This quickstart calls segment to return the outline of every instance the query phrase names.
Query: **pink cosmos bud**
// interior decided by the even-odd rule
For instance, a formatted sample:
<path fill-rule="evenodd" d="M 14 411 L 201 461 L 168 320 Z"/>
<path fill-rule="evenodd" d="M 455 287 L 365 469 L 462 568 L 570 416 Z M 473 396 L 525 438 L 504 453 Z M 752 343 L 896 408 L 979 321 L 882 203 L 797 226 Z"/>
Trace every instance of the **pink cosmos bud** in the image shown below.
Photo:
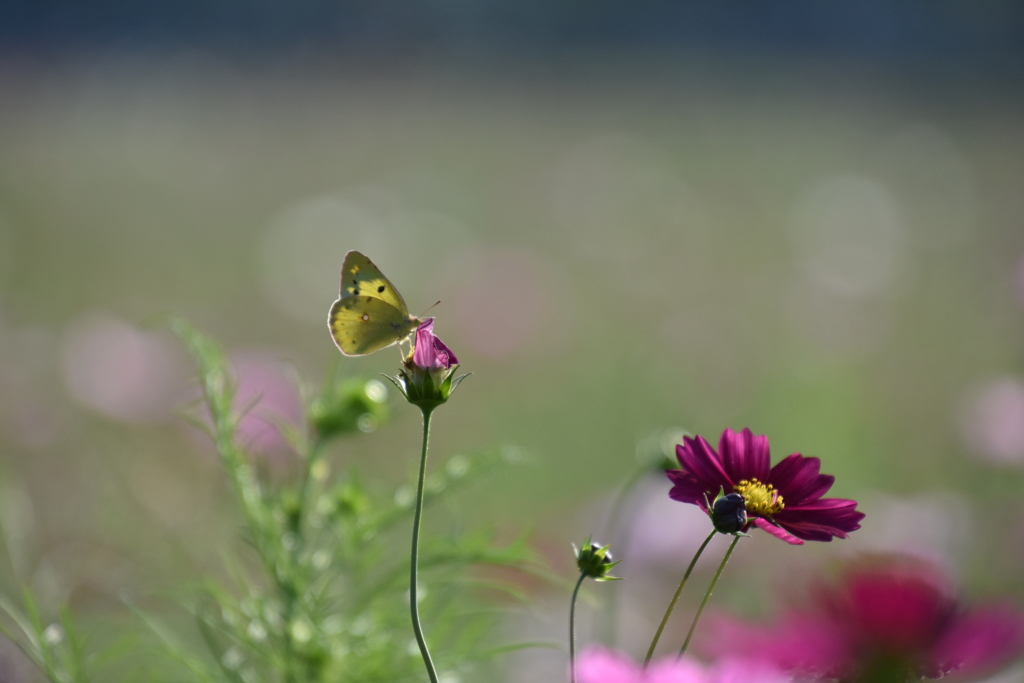
<path fill-rule="evenodd" d="M 458 366 L 458 359 L 448 346 L 433 334 L 434 318 L 429 318 L 417 328 L 414 349 L 406 359 L 397 377 L 391 379 L 409 402 L 426 410 L 431 410 L 437 406 L 443 404 L 465 376 L 454 377 L 454 373 Z"/>
<path fill-rule="evenodd" d="M 422 370 L 433 370 L 448 369 L 455 365 L 458 365 L 458 361 L 454 353 L 433 333 L 434 318 L 429 318 L 417 328 L 415 346 L 413 356 L 413 363 Z"/>

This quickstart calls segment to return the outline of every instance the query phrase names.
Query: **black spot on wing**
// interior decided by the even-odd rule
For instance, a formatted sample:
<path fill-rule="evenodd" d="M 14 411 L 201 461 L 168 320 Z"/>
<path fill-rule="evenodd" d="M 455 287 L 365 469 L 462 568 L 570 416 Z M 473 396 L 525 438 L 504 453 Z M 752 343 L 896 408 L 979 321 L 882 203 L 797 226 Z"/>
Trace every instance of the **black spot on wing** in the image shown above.
<path fill-rule="evenodd" d="M 386 286 L 382 285 L 378 287 L 378 293 L 382 293 L 385 291 L 385 287 Z"/>

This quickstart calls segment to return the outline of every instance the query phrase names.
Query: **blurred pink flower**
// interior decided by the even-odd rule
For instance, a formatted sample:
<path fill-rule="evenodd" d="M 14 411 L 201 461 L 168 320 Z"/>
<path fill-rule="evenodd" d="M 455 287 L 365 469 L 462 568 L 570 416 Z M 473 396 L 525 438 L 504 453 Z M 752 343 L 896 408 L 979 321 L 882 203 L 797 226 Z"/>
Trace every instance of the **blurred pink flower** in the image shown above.
<path fill-rule="evenodd" d="M 63 373 L 69 393 L 76 402 L 94 412 L 109 418 L 129 422 L 155 422 L 171 418 L 176 406 L 186 399 L 188 374 L 176 345 L 165 335 L 142 330 L 108 313 L 91 311 L 72 322 L 64 339 L 62 357 Z"/>
<path fill-rule="evenodd" d="M 962 431 L 965 440 L 974 452 L 996 463 L 1017 464 L 1024 462 L 1024 384 L 1019 377 L 1005 376 L 994 380 L 979 388 L 970 396 L 961 412 Z"/>
<path fill-rule="evenodd" d="M 866 681 L 903 681 L 942 677 L 957 673 L 960 680 L 973 680 L 989 673 L 1024 652 L 1024 614 L 1002 604 L 968 609 L 955 598 L 951 585 L 932 566 L 906 556 L 868 556 L 850 564 L 836 583 L 820 584 L 814 592 L 812 609 L 792 612 L 766 628 L 721 617 L 714 621 L 702 640 L 704 650 L 723 656 L 737 649 L 746 655 L 768 659 L 783 668 L 817 680 Z"/>
<path fill-rule="evenodd" d="M 302 406 L 296 385 L 286 366 L 269 354 L 257 352 L 242 352 L 231 355 L 231 364 L 236 383 L 234 409 L 240 412 L 245 411 L 237 427 L 237 439 L 242 446 L 261 455 L 273 456 L 289 452 L 292 448 L 280 430 L 283 425 L 300 425 L 302 418 Z"/>
<path fill-rule="evenodd" d="M 676 450 L 681 469 L 665 471 L 674 485 L 669 494 L 673 500 L 697 505 L 708 513 L 706 501 L 713 501 L 720 491 L 742 494 L 750 522 L 743 527 L 744 532 L 752 524 L 780 539 L 795 545 L 803 544 L 804 540 L 831 541 L 833 537 L 847 538 L 848 533 L 860 528 L 864 514 L 856 510 L 857 502 L 853 500 L 821 497 L 832 487 L 834 476 L 819 474 L 820 459 L 793 454 L 771 467 L 768 437 L 753 434 L 748 428 L 739 433 L 727 428 L 721 436 L 717 453 L 702 436 L 686 437 Z"/>
<path fill-rule="evenodd" d="M 785 683 L 790 680 L 776 665 L 767 662 L 736 658 L 725 658 L 706 668 L 689 657 L 677 660 L 674 656 L 652 662 L 646 670 L 623 653 L 599 648 L 590 648 L 582 653 L 577 662 L 578 683 Z"/>

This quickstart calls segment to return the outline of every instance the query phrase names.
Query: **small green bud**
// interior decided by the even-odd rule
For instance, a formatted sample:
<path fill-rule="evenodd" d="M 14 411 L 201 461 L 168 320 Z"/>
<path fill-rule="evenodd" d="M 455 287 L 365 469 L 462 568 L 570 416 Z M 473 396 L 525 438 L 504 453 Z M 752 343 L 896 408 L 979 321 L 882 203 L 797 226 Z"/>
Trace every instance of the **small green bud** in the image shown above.
<path fill-rule="evenodd" d="M 351 482 L 346 482 L 339 485 L 334 492 L 334 512 L 340 518 L 358 519 L 369 509 L 369 501 L 363 490 Z"/>
<path fill-rule="evenodd" d="M 357 431 L 370 432 L 387 419 L 387 387 L 377 379 L 370 380 L 349 380 L 330 384 L 312 403 L 309 410 L 309 420 L 322 439 L 327 439 L 340 435 Z"/>
<path fill-rule="evenodd" d="M 609 574 L 610 570 L 620 562 L 612 562 L 612 556 L 609 550 L 609 546 L 600 546 L 594 543 L 588 538 L 580 548 L 573 545 L 577 566 L 582 574 L 599 581 L 617 580 L 621 577 L 614 577 Z"/>
<path fill-rule="evenodd" d="M 280 511 L 283 516 L 286 531 L 293 533 L 297 531 L 300 522 L 301 508 L 300 502 L 297 494 L 291 491 L 288 491 L 283 493 L 280 499 Z"/>

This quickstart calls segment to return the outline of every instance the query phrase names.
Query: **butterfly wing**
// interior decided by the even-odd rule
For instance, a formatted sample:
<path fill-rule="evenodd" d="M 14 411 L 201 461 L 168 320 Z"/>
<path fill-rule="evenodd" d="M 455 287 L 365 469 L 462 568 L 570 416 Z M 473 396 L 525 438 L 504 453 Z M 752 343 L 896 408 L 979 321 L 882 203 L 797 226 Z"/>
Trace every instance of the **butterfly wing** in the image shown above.
<path fill-rule="evenodd" d="M 342 299 L 353 297 L 370 297 L 383 301 L 394 308 L 406 319 L 409 315 L 408 308 L 403 298 L 391 283 L 368 257 L 356 251 L 349 251 L 345 257 L 342 268 L 340 294 Z"/>
<path fill-rule="evenodd" d="M 366 295 L 342 297 L 334 303 L 330 311 L 329 325 L 333 338 L 343 354 L 351 356 L 368 354 L 391 345 L 405 338 L 416 330 L 421 321 L 408 315 L 386 301 Z"/>

